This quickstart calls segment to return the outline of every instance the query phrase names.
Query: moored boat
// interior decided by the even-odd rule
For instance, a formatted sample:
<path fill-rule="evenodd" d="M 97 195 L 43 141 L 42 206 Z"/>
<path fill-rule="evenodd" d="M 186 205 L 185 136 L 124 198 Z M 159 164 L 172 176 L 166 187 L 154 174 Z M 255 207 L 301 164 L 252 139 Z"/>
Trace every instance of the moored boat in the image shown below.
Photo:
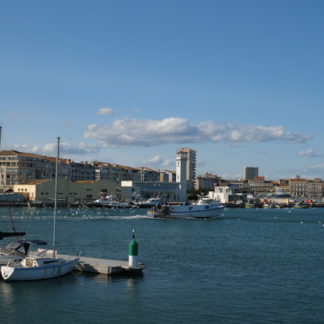
<path fill-rule="evenodd" d="M 153 197 L 146 200 L 137 202 L 136 205 L 139 207 L 146 208 L 157 207 L 157 206 L 162 204 L 162 199 L 158 197 Z"/>
<path fill-rule="evenodd" d="M 133 207 L 129 204 L 124 202 L 119 201 L 116 196 L 112 195 L 109 195 L 103 198 L 97 199 L 94 202 L 97 206 L 113 208 L 128 208 Z"/>
<path fill-rule="evenodd" d="M 11 264 L 13 265 L 1 266 L 1 272 L 2 278 L 7 281 L 28 280 L 36 280 L 53 278 L 65 275 L 73 271 L 74 266 L 79 262 L 79 257 L 69 261 L 62 258 L 44 257 L 27 257 L 18 262 Z"/>
<path fill-rule="evenodd" d="M 15 261 L 20 261 L 30 255 L 35 255 L 39 253 L 38 251 L 34 252 L 34 251 L 30 252 L 30 246 L 33 245 L 45 245 L 48 243 L 47 242 L 40 240 L 33 240 L 29 241 L 25 240 L 17 240 L 19 241 L 14 241 L 9 243 L 5 246 L 0 248 L 0 266 L 3 265 L 7 265 L 9 261 L 10 262 Z"/>
<path fill-rule="evenodd" d="M 1 274 L 3 279 L 7 281 L 20 280 L 35 280 L 55 278 L 69 273 L 73 271 L 75 265 L 79 262 L 79 258 L 75 258 L 71 260 L 66 260 L 63 258 L 57 258 L 55 247 L 56 239 L 56 225 L 57 203 L 58 179 L 58 171 L 59 149 L 60 137 L 57 140 L 57 152 L 55 174 L 54 206 L 53 239 L 53 250 L 42 250 L 41 253 L 35 256 L 25 256 L 22 260 L 14 261 L 5 266 L 1 266 Z M 47 256 L 41 256 L 45 254 Z"/>

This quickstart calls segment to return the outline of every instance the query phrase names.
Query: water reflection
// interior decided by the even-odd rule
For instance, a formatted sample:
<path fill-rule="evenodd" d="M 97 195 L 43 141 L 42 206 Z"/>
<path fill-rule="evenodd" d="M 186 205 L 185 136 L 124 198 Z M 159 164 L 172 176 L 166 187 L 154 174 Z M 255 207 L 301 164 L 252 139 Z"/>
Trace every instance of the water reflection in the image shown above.
<path fill-rule="evenodd" d="M 12 285 L 9 284 L 5 282 L 0 282 L 0 290 L 1 302 L 0 304 L 2 304 L 4 303 L 9 305 L 13 303 L 14 301 L 13 293 L 13 289 Z"/>

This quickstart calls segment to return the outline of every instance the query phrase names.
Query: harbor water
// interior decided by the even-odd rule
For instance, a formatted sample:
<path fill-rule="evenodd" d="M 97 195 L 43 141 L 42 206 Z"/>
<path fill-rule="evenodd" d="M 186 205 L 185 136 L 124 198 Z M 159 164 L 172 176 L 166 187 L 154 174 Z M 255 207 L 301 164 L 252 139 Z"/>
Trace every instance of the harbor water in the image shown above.
<path fill-rule="evenodd" d="M 107 259 L 127 260 L 128 247 L 134 227 L 139 249 L 139 260 L 145 264 L 143 275 L 135 277 L 110 277 L 76 272 L 61 278 L 31 282 L 5 282 L 0 279 L 0 323 L 7 323 L 185 323 L 324 323 L 324 209 L 225 209 L 221 219 L 151 219 L 145 215 L 146 209 L 125 209 L 115 210 L 100 208 L 58 209 L 57 232 L 57 247 L 59 253 L 75 255 L 81 251 L 81 255 Z M 13 212 L 16 230 L 28 232 L 27 238 L 51 241 L 53 209 L 15 208 Z M 0 231 L 10 230 L 7 208 L 0 208 Z M 13 239 L 0 240 L 2 246 Z"/>

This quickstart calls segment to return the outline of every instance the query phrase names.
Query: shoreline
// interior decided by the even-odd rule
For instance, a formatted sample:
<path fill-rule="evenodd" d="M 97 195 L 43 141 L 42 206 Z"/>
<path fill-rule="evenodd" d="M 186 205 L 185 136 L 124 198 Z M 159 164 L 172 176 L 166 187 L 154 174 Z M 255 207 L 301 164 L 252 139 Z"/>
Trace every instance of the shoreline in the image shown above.
<path fill-rule="evenodd" d="M 253 207 L 249 204 L 239 204 L 239 205 L 231 203 L 227 203 L 224 207 L 229 208 L 238 209 L 236 208 L 245 209 L 254 209 L 258 208 L 263 209 L 276 209 L 293 208 L 297 209 L 316 208 L 324 208 L 324 203 L 319 203 L 305 204 L 301 206 L 297 206 L 297 207 L 292 204 L 288 205 L 284 205 L 269 207 L 264 207 L 263 204 L 255 204 Z M 142 207 L 135 205 L 133 206 L 131 205 L 127 207 L 118 207 L 120 208 L 99 205 L 92 202 L 86 203 L 79 203 L 71 204 L 63 202 L 58 202 L 57 206 L 63 208 L 77 208 L 81 207 L 90 208 L 108 208 L 123 209 L 136 208 L 144 209 L 142 208 L 150 209 L 147 207 Z M 42 208 L 47 208 L 55 206 L 52 202 L 32 202 L 28 201 L 26 202 L 0 202 L 0 207 L 21 207 Z"/>

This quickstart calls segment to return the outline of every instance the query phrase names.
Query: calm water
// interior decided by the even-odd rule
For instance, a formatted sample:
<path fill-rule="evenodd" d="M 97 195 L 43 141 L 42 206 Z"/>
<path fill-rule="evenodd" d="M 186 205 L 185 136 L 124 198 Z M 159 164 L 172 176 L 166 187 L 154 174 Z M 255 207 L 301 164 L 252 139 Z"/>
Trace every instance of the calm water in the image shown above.
<path fill-rule="evenodd" d="M 65 277 L 44 281 L 7 283 L 0 280 L 0 323 L 123 323 L 163 323 L 167 321 L 173 323 L 324 323 L 324 209 L 307 209 L 303 210 L 273 209 L 269 210 L 253 209 L 240 210 L 230 209 L 224 211 L 224 218 L 216 220 L 199 220 L 195 219 L 175 220 L 148 219 L 143 215 L 146 210 L 63 209 L 59 210 L 57 228 L 58 249 L 62 253 L 76 254 L 81 250 L 82 255 L 127 260 L 127 253 L 132 229 L 135 228 L 140 260 L 146 264 L 143 277 L 133 278 L 111 278 L 101 275 L 89 275 L 74 273 Z M 51 240 L 52 209 L 14 209 L 16 230 L 26 230 L 30 239 Z M 9 230 L 7 208 L 0 210 L 0 230 Z"/>

